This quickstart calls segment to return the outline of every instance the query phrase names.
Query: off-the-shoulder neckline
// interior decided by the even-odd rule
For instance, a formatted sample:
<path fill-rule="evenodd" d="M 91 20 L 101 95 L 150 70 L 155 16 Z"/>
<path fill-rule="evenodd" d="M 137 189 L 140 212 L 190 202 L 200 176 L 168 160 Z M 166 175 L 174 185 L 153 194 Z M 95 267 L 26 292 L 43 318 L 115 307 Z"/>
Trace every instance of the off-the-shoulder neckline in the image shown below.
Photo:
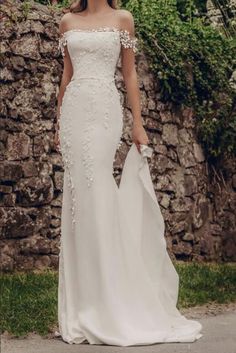
<path fill-rule="evenodd" d="M 131 36 L 130 32 L 126 29 L 119 28 L 115 27 L 103 26 L 102 27 L 92 28 L 76 28 L 67 30 L 61 34 L 62 37 L 72 32 L 86 32 L 84 33 L 91 32 L 109 32 L 122 33 L 126 33 L 130 36 L 133 37 L 135 36 Z"/>

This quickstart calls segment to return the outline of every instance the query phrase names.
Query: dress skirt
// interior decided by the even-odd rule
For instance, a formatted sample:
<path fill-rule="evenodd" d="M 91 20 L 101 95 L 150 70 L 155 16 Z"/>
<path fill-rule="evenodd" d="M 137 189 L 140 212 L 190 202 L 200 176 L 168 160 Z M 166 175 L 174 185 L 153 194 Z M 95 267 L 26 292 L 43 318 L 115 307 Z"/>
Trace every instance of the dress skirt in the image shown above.
<path fill-rule="evenodd" d="M 59 263 L 58 309 L 59 331 L 64 341 L 68 343 L 81 343 L 86 340 L 91 344 L 104 344 L 121 346 L 140 345 L 168 342 L 193 342 L 202 336 L 200 332 L 202 327 L 199 322 L 186 319 L 176 308 L 179 286 L 179 277 L 167 251 L 164 233 L 164 220 L 154 190 L 149 169 L 149 159 L 152 154 L 152 149 L 142 144 L 142 153 L 138 152 L 135 143 L 131 146 L 126 158 L 119 187 L 113 176 L 113 165 L 115 154 L 120 142 L 123 126 L 123 111 L 120 101 L 120 96 L 113 79 L 86 78 L 72 81 L 67 87 L 62 103 L 59 136 L 65 169 L 64 176 L 61 224 L 61 238 Z"/>

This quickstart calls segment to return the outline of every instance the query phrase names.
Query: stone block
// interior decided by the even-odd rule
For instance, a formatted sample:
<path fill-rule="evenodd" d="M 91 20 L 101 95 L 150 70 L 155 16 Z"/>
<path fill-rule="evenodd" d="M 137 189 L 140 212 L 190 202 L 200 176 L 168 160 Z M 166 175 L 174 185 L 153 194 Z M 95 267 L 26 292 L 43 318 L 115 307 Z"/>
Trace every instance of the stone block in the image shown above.
<path fill-rule="evenodd" d="M 190 196 L 197 193 L 198 191 L 198 185 L 197 178 L 195 176 L 191 175 L 184 175 L 184 182 L 185 192 L 185 196 Z"/>
<path fill-rule="evenodd" d="M 15 206 L 16 202 L 16 194 L 12 193 L 10 194 L 5 194 L 3 197 L 3 202 L 4 206 L 12 207 Z"/>
<path fill-rule="evenodd" d="M 179 130 L 178 133 L 179 138 L 179 142 L 181 146 L 188 145 L 190 143 L 192 143 L 192 139 L 193 140 L 191 135 L 189 131 L 189 130 L 185 129 L 187 128 L 183 128 Z"/>
<path fill-rule="evenodd" d="M 50 267 L 51 263 L 50 256 L 46 255 L 40 255 L 40 257 L 39 255 L 35 261 L 34 266 L 34 268 L 39 270 L 48 269 L 46 268 Z"/>
<path fill-rule="evenodd" d="M 31 34 L 27 34 L 25 35 L 12 41 L 10 44 L 11 49 L 13 54 L 22 56 L 25 58 L 29 58 L 35 60 L 40 60 L 40 56 L 38 48 L 39 48 L 39 41 L 37 36 L 32 36 Z"/>
<path fill-rule="evenodd" d="M 14 259 L 10 256 L 6 254 L 2 253 L 1 253 L 0 270 L 4 272 L 12 272 L 14 269 Z"/>
<path fill-rule="evenodd" d="M 167 194 L 163 194 L 163 195 L 159 203 L 160 203 L 160 204 L 163 208 L 168 209 L 170 202 L 170 196 Z"/>
<path fill-rule="evenodd" d="M 12 186 L 4 185 L 0 185 L 0 193 L 8 194 L 12 192 Z"/>
<path fill-rule="evenodd" d="M 5 238 L 18 238 L 27 237 L 33 234 L 35 227 L 34 223 L 27 213 L 27 211 L 17 208 L 13 208 L 13 209 L 9 211 L 5 217 L 4 233 L 3 234 Z"/>
<path fill-rule="evenodd" d="M 52 201 L 54 191 L 52 179 L 48 176 L 49 177 L 34 177 L 27 179 L 21 179 L 16 186 L 16 190 L 18 199 L 18 204 L 26 206 L 36 206 L 48 204 Z"/>
<path fill-rule="evenodd" d="M 182 240 L 190 242 L 194 240 L 194 235 L 191 233 L 187 232 L 187 234 L 186 232 L 182 238 Z"/>
<path fill-rule="evenodd" d="M 19 242 L 19 249 L 20 253 L 24 255 L 37 254 L 37 255 L 41 254 L 49 254 L 51 250 L 51 241 L 48 239 L 39 236 L 39 235 L 35 235 L 29 238 L 23 239 Z"/>
<path fill-rule="evenodd" d="M 22 168 L 24 177 L 28 178 L 29 177 L 38 176 L 39 172 L 37 163 L 33 160 L 28 160 L 30 161 L 26 161 L 22 164 Z"/>
<path fill-rule="evenodd" d="M 172 161 L 165 156 L 160 154 L 159 153 L 153 162 L 153 172 L 157 173 L 156 174 L 156 175 L 165 173 L 168 170 L 174 170 L 175 167 L 174 164 L 171 162 Z"/>
<path fill-rule="evenodd" d="M 11 160 L 20 160 L 29 157 L 30 149 L 30 137 L 21 131 L 20 133 L 9 134 L 7 141 L 7 145 L 8 153 L 7 151 L 8 159 Z"/>
<path fill-rule="evenodd" d="M 187 168 L 192 167 L 196 165 L 196 162 L 194 156 L 192 152 L 192 150 L 191 146 L 177 146 L 177 152 L 178 156 L 181 166 Z"/>
<path fill-rule="evenodd" d="M 22 166 L 20 162 L 5 162 L 1 167 L 0 176 L 1 174 L 1 180 L 3 181 L 7 181 L 14 182 L 20 179 L 22 176 L 23 175 Z"/>
<path fill-rule="evenodd" d="M 203 195 L 199 194 L 197 196 L 196 194 L 195 201 L 193 207 L 193 225 L 194 229 L 198 229 L 202 227 L 205 222 L 207 221 L 209 214 L 209 201 Z"/>
<path fill-rule="evenodd" d="M 183 197 L 179 197 L 178 199 L 171 200 L 171 208 L 172 212 L 186 212 L 190 211 L 190 210 L 192 206 L 192 201 L 187 198 Z"/>
<path fill-rule="evenodd" d="M 170 232 L 173 234 L 175 234 L 185 231 L 186 227 L 186 225 L 185 221 L 183 221 L 176 223 L 170 230 Z"/>
<path fill-rule="evenodd" d="M 204 162 L 205 160 L 205 158 L 202 147 L 197 143 L 193 143 L 193 146 L 194 156 L 197 162 Z"/>
<path fill-rule="evenodd" d="M 188 242 L 180 242 L 177 244 L 172 245 L 172 250 L 176 257 L 179 258 L 183 257 L 184 258 L 189 257 L 192 253 L 192 245 Z"/>
<path fill-rule="evenodd" d="M 174 146 L 178 145 L 178 130 L 176 125 L 172 124 L 164 124 L 163 129 L 163 133 L 162 137 L 164 142 L 166 145 L 170 145 Z"/>
<path fill-rule="evenodd" d="M 64 173 L 59 171 L 57 171 L 54 173 L 54 177 L 53 175 L 55 189 L 58 190 L 62 191 L 63 187 L 63 181 L 64 181 L 63 177 Z"/>

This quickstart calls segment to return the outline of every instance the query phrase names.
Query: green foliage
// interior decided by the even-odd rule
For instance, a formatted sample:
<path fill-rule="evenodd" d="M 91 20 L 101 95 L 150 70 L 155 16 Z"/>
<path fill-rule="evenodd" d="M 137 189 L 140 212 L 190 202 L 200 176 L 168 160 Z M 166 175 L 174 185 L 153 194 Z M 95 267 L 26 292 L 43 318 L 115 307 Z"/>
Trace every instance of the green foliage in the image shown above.
<path fill-rule="evenodd" d="M 68 7 L 72 1 L 73 0 L 58 0 L 58 1 L 57 5 L 53 5 L 54 7 L 61 8 Z M 36 2 L 41 3 L 39 4 L 51 6 L 52 5 L 52 1 L 50 0 L 36 0 Z"/>
<path fill-rule="evenodd" d="M 27 19 L 27 17 L 30 11 L 31 7 L 31 5 L 29 1 L 24 1 L 22 4 L 21 8 L 24 19 Z"/>
<path fill-rule="evenodd" d="M 189 21 L 183 21 L 177 9 L 176 0 L 141 0 L 129 0 L 125 6 L 134 14 L 136 28 L 141 44 L 151 60 L 151 67 L 160 80 L 162 99 L 172 101 L 177 104 L 193 107 L 197 120 L 197 128 L 199 139 L 203 144 L 209 158 L 213 160 L 224 155 L 232 155 L 236 153 L 236 126 L 235 93 L 229 83 L 230 76 L 235 68 L 236 46 L 235 38 L 227 38 L 220 31 L 205 23 L 199 18 L 190 16 Z"/>

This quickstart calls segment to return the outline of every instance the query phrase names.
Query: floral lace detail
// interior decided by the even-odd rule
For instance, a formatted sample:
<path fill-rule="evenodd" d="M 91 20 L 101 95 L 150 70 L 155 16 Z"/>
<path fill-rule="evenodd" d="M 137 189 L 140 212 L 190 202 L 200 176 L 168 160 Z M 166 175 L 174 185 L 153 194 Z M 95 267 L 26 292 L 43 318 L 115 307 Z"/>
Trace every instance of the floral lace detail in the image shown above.
<path fill-rule="evenodd" d="M 72 169 L 74 165 L 74 161 L 72 152 L 71 147 L 71 139 L 72 129 L 70 117 L 70 114 L 64 114 L 62 121 L 61 122 L 61 116 L 63 113 L 63 102 L 65 98 L 65 94 L 60 109 L 60 115 L 59 120 L 60 122 L 59 127 L 63 121 L 64 128 L 63 126 L 64 132 L 63 136 L 60 140 L 61 150 L 64 167 L 66 172 L 67 172 L 66 176 L 68 181 L 68 185 L 70 190 L 71 196 L 71 207 L 72 225 L 72 229 L 74 229 L 76 221 L 75 218 L 76 203 L 75 190 L 74 184 L 72 176 Z M 76 92 L 72 90 L 70 85 L 69 84 L 66 91 L 70 90 L 69 98 L 68 99 L 72 105 L 76 95 Z"/>
<path fill-rule="evenodd" d="M 115 27 L 100 27 L 96 29 L 82 29 L 80 28 L 68 30 L 63 33 L 59 39 L 58 49 L 61 51 L 63 58 L 65 55 L 65 47 L 67 44 L 67 36 L 69 33 L 78 32 L 86 33 L 93 32 L 111 32 L 118 33 L 120 36 L 120 42 L 123 48 L 128 49 L 132 49 L 134 53 L 136 53 L 138 48 L 138 40 L 136 37 L 132 36 L 131 35 L 129 31 L 125 29 L 119 29 Z"/>
<path fill-rule="evenodd" d="M 93 166 L 94 162 L 94 158 L 91 152 L 91 133 L 93 132 L 94 128 L 95 113 L 97 113 L 94 111 L 95 105 L 95 97 L 96 91 L 92 83 L 90 87 L 91 93 L 90 99 L 87 103 L 87 108 L 85 126 L 83 130 L 84 134 L 83 135 L 82 147 L 83 153 L 82 161 L 85 169 L 85 174 L 87 181 L 87 186 L 90 188 L 92 184 L 94 179 Z"/>
<path fill-rule="evenodd" d="M 60 51 L 63 57 L 65 56 L 65 48 L 67 44 L 67 41 L 65 33 L 59 38 L 58 48 Z"/>
<path fill-rule="evenodd" d="M 135 54 L 137 51 L 137 47 L 138 39 L 136 37 L 132 37 L 128 31 L 126 30 L 120 30 L 120 39 L 121 43 L 124 48 L 128 48 L 132 49 Z"/>

